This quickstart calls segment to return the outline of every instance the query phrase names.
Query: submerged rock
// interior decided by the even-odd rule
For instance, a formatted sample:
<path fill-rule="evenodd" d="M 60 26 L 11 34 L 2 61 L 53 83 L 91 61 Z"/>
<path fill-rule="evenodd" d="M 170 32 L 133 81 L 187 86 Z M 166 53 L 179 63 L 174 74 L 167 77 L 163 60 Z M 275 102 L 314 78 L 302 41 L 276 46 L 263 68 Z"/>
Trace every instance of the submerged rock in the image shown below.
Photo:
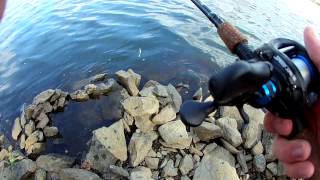
<path fill-rule="evenodd" d="M 57 135 L 59 131 L 58 132 L 58 128 L 53 126 L 52 127 L 48 127 L 48 126 L 44 128 L 43 131 L 45 136 L 48 137 L 52 137 Z"/>
<path fill-rule="evenodd" d="M 151 115 L 157 113 L 159 110 L 159 103 L 157 99 L 150 97 L 130 97 L 126 99 L 125 99 L 123 103 L 123 107 L 127 113 L 128 113 L 134 117 L 139 116 Z"/>
<path fill-rule="evenodd" d="M 73 168 L 67 168 L 59 171 L 60 180 L 103 180 L 98 175 L 86 170 Z"/>
<path fill-rule="evenodd" d="M 117 78 L 119 83 L 123 85 L 128 91 L 130 95 L 134 96 L 138 95 L 139 91 L 139 89 L 138 88 L 141 80 L 141 76 L 140 75 L 135 73 L 133 70 L 129 69 L 127 72 L 122 70 L 117 72 L 116 73 Z"/>
<path fill-rule="evenodd" d="M 106 78 L 107 74 L 105 73 L 100 73 L 102 74 L 98 74 L 90 78 L 91 80 L 91 82 L 95 82 L 102 81 Z"/>
<path fill-rule="evenodd" d="M 68 168 L 72 167 L 75 161 L 75 158 L 74 158 L 67 156 L 55 154 L 49 154 L 47 155 L 42 155 L 37 158 L 36 162 L 37 166 L 47 171 L 52 172 L 56 172 L 58 173 L 61 169 Z"/>

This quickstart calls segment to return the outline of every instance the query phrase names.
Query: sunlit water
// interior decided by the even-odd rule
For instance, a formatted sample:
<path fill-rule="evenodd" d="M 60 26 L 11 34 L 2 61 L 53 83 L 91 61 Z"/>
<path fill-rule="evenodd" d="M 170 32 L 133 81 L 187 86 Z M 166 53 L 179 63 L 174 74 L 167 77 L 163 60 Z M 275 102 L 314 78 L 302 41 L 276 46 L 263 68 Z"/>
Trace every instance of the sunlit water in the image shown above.
<path fill-rule="evenodd" d="M 70 92 L 83 86 L 83 80 L 95 74 L 105 72 L 112 75 L 116 70 L 131 68 L 142 75 L 144 82 L 149 79 L 153 79 L 165 84 L 170 83 L 177 84 L 181 82 L 189 84 L 192 88 L 181 92 L 186 99 L 201 86 L 205 88 L 209 76 L 216 69 L 233 61 L 234 57 L 230 56 L 218 36 L 215 29 L 200 11 L 188 0 L 106 0 L 85 1 L 81 0 L 51 0 L 47 1 L 33 0 L 28 1 L 18 0 L 9 0 L 4 20 L 0 25 L 0 131 L 10 136 L 11 126 L 14 118 L 18 116 L 23 105 L 31 103 L 34 96 L 43 90 L 59 88 Z M 311 24 L 315 25 L 320 31 L 320 8 L 306 0 L 227 0 L 221 1 L 203 0 L 211 9 L 241 29 L 249 38 L 252 45 L 257 46 L 276 37 L 285 37 L 303 42 L 302 33 L 305 26 Z M 102 99 L 81 104 L 74 103 L 69 105 L 63 114 L 53 115 L 53 124 L 58 126 L 63 137 L 50 142 L 48 152 L 67 152 L 74 155 L 83 150 L 91 135 L 91 131 L 102 125 L 108 125 L 113 121 L 111 112 L 106 110 L 113 104 L 109 96 Z"/>

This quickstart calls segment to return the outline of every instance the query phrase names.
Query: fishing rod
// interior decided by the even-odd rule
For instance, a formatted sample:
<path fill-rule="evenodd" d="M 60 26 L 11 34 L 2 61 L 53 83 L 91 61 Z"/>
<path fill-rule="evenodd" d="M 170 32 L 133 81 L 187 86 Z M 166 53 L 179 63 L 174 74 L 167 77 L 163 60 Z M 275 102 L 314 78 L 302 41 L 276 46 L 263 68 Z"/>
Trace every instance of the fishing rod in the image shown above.
<path fill-rule="evenodd" d="M 180 112 L 180 116 L 183 122 L 190 126 L 199 126 L 207 116 L 221 106 L 236 106 L 246 125 L 250 120 L 243 107 L 245 103 L 254 107 L 265 109 L 280 117 L 293 120 L 293 130 L 289 137 L 293 137 L 299 133 L 307 124 L 304 113 L 318 100 L 320 89 L 319 84 L 319 73 L 310 58 L 304 46 L 295 41 L 283 38 L 278 38 L 271 41 L 254 50 L 250 48 L 247 38 L 237 29 L 214 13 L 205 5 L 199 0 L 191 0 L 208 18 L 216 27 L 219 35 L 232 54 L 237 55 L 240 59 L 228 66 L 213 73 L 208 83 L 210 92 L 215 101 L 209 102 L 186 101 L 181 107 Z"/>

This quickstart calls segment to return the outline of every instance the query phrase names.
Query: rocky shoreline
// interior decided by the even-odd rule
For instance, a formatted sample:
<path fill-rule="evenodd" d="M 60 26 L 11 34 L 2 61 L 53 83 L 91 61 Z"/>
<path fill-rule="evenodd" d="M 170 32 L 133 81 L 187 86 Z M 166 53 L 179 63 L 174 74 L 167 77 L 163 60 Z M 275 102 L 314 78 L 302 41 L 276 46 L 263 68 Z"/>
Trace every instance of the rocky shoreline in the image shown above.
<path fill-rule="evenodd" d="M 264 113 L 249 106 L 244 107 L 250 118 L 250 123 L 243 127 L 243 121 L 235 107 L 225 107 L 220 111 L 219 116 L 212 114 L 197 128 L 186 127 L 179 118 L 179 111 L 183 100 L 175 87 L 170 84 L 166 86 L 151 80 L 144 84 L 143 88 L 139 90 L 141 79 L 140 75 L 130 69 L 127 71 L 117 71 L 115 79 L 107 78 L 105 74 L 100 74 L 92 78 L 92 82 L 81 89 L 71 93 L 65 92 L 58 89 L 45 91 L 36 96 L 31 105 L 26 106 L 19 117 L 15 119 L 12 131 L 12 137 L 20 148 L 16 150 L 10 145 L 4 136 L 0 136 L 0 179 L 15 179 L 58 180 L 81 179 L 85 180 L 112 179 L 129 179 L 133 180 L 152 179 L 180 179 L 184 180 L 193 179 L 197 180 L 208 179 L 287 179 L 280 164 L 273 155 L 271 148 L 274 136 L 263 130 L 263 121 Z M 51 154 L 43 154 L 47 139 L 56 137 L 59 133 L 58 127 L 52 126 L 51 113 L 58 113 L 71 101 L 80 102 L 98 98 L 100 96 L 107 96 L 112 92 L 117 92 L 120 104 L 119 111 L 123 117 L 108 127 L 102 127 L 92 131 L 92 137 L 88 145 L 88 149 L 81 159 L 76 159 L 65 155 Z M 201 88 L 193 97 L 199 101 L 203 100 Z M 208 97 L 205 101 L 212 99 L 212 97 Z"/>

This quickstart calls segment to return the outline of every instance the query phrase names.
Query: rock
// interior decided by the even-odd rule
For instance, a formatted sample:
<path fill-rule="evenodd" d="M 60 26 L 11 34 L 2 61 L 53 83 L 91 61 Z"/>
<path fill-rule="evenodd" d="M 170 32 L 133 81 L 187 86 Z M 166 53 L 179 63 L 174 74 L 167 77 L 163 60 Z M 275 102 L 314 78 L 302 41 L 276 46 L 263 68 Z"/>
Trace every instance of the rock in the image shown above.
<path fill-rule="evenodd" d="M 107 94 L 112 91 L 113 87 L 115 86 L 116 82 L 114 79 L 108 79 L 107 83 L 100 83 L 96 85 L 96 90 L 92 93 L 95 95 L 103 95 Z"/>
<path fill-rule="evenodd" d="M 43 112 L 45 113 L 49 113 L 53 111 L 53 107 L 51 106 L 50 102 L 46 102 L 44 103 L 43 104 Z"/>
<path fill-rule="evenodd" d="M 81 169 L 71 168 L 67 168 L 59 171 L 60 180 L 103 180 L 99 176 L 89 171 Z"/>
<path fill-rule="evenodd" d="M 52 137 L 57 135 L 58 133 L 58 128 L 53 126 L 52 127 L 48 127 L 48 126 L 44 128 L 43 131 L 45 136 L 48 137 Z"/>
<path fill-rule="evenodd" d="M 187 176 L 182 176 L 180 180 L 189 180 L 191 179 Z"/>
<path fill-rule="evenodd" d="M 242 139 L 240 132 L 236 129 L 229 125 L 221 121 L 217 121 L 217 125 L 221 128 L 223 133 L 222 133 L 225 140 L 229 142 L 229 143 L 235 147 L 238 147 L 243 142 Z"/>
<path fill-rule="evenodd" d="M 129 114 L 125 112 L 124 111 L 123 119 L 127 124 L 128 125 L 130 126 L 133 125 L 134 121 L 134 118 Z"/>
<path fill-rule="evenodd" d="M 127 177 L 128 179 L 129 175 L 129 172 L 123 168 L 118 166 L 110 165 L 109 169 L 110 169 L 111 172 L 122 177 Z"/>
<path fill-rule="evenodd" d="M 153 131 L 149 133 L 142 133 L 135 132 L 132 136 L 129 145 L 130 160 L 130 164 L 134 167 L 138 166 L 144 159 L 147 155 L 148 153 L 151 149 L 153 141 L 157 139 L 158 137 L 157 133 Z"/>
<path fill-rule="evenodd" d="M 182 158 L 183 157 L 179 154 L 176 154 L 175 158 L 175 162 L 174 167 L 176 167 L 176 169 L 179 165 Z"/>
<path fill-rule="evenodd" d="M 216 143 L 212 143 L 208 145 L 204 148 L 203 153 L 206 154 L 210 153 L 211 151 L 216 150 L 214 149 L 218 146 L 217 145 Z"/>
<path fill-rule="evenodd" d="M 267 169 L 273 174 L 271 175 L 277 176 L 278 172 L 276 171 L 278 171 L 278 167 L 277 163 L 273 162 L 271 163 L 270 163 L 267 165 Z"/>
<path fill-rule="evenodd" d="M 24 110 L 25 119 L 28 120 L 30 120 L 33 116 L 34 111 L 35 107 L 35 105 L 28 105 Z"/>
<path fill-rule="evenodd" d="M 222 117 L 216 120 L 218 121 L 215 121 L 219 124 L 225 124 L 229 126 L 234 129 L 237 129 L 238 126 L 237 123 L 236 119 L 235 119 L 228 117 Z"/>
<path fill-rule="evenodd" d="M 166 164 L 164 168 L 163 167 L 162 176 L 165 177 L 173 177 L 178 175 L 178 169 L 174 167 L 174 163 L 173 160 L 170 159 Z"/>
<path fill-rule="evenodd" d="M 203 153 L 199 150 L 192 146 L 190 146 L 189 151 L 191 154 L 195 154 L 199 156 L 203 156 Z"/>
<path fill-rule="evenodd" d="M 40 114 L 41 113 L 43 112 L 43 104 L 39 104 L 35 106 L 34 111 L 32 117 L 34 119 L 36 119 Z"/>
<path fill-rule="evenodd" d="M 142 116 L 136 116 L 135 119 L 135 124 L 139 130 L 140 129 L 143 132 L 147 133 L 148 132 L 152 131 L 154 129 L 155 125 L 150 119 L 152 117 L 149 115 L 144 115 Z"/>
<path fill-rule="evenodd" d="M 87 93 L 88 95 L 92 95 L 95 91 L 96 93 L 97 87 L 95 84 L 89 84 L 84 87 L 85 93 Z"/>
<path fill-rule="evenodd" d="M 38 142 L 39 138 L 39 133 L 41 132 L 37 131 L 35 131 L 26 139 L 25 144 L 25 149 L 30 149 L 31 146 L 37 142 Z"/>
<path fill-rule="evenodd" d="M 209 141 L 209 140 L 217 138 L 223 136 L 222 131 L 220 127 L 215 125 L 215 124 L 203 121 L 201 125 L 197 127 L 191 129 L 193 130 L 193 131 L 200 140 L 205 141 Z"/>
<path fill-rule="evenodd" d="M 58 100 L 61 95 L 62 92 L 61 89 L 55 89 L 55 91 L 53 95 L 51 96 L 50 101 L 51 103 L 57 100 Z"/>
<path fill-rule="evenodd" d="M 46 180 L 47 173 L 46 172 L 46 171 L 40 168 L 41 169 L 37 169 L 35 173 L 35 180 Z"/>
<path fill-rule="evenodd" d="M 34 154 L 32 155 L 37 155 L 41 153 L 45 150 L 46 144 L 44 143 L 34 143 L 33 145 L 29 146 L 27 150 L 27 154 L 29 155 Z"/>
<path fill-rule="evenodd" d="M 263 131 L 263 136 L 262 141 L 263 147 L 264 145 L 265 157 L 267 162 L 271 162 L 275 160 L 276 158 L 273 153 L 272 148 L 273 143 L 275 136 L 273 134 L 266 132 L 268 131 Z"/>
<path fill-rule="evenodd" d="M 229 152 L 233 154 L 236 154 L 240 151 L 237 149 L 233 146 L 223 139 L 221 139 L 222 144 Z"/>
<path fill-rule="evenodd" d="M 49 101 L 50 98 L 54 95 L 55 91 L 51 89 L 44 91 L 39 94 L 34 98 L 33 103 L 33 104 L 37 105 L 43 103 L 47 101 Z"/>
<path fill-rule="evenodd" d="M 139 89 L 138 88 L 141 80 L 141 76 L 138 74 L 137 74 L 130 69 L 126 72 L 122 70 L 116 72 L 116 76 L 118 80 L 119 83 L 125 87 L 128 91 L 130 95 L 134 96 L 138 95 L 139 91 Z"/>
<path fill-rule="evenodd" d="M 150 169 L 145 167 L 140 166 L 135 168 L 131 171 L 130 176 L 130 180 L 152 180 L 152 173 Z"/>
<path fill-rule="evenodd" d="M 278 162 L 277 171 L 277 176 L 284 176 L 285 174 L 285 172 L 283 164 L 280 162 Z"/>
<path fill-rule="evenodd" d="M 0 135 L 0 148 L 3 144 L 4 146 L 5 141 L 5 137 L 2 133 L 2 135 Z"/>
<path fill-rule="evenodd" d="M 159 112 L 159 103 L 157 99 L 150 97 L 130 97 L 126 99 L 125 99 L 123 103 L 123 107 L 127 113 L 134 117 L 140 116 L 151 115 Z"/>
<path fill-rule="evenodd" d="M 74 158 L 67 156 L 55 154 L 49 154 L 45 155 L 42 155 L 37 158 L 36 162 L 37 166 L 47 171 L 52 172 L 58 172 L 62 169 L 67 168 L 71 168 L 75 161 L 75 158 Z"/>
<path fill-rule="evenodd" d="M 173 120 L 176 118 L 176 113 L 174 107 L 172 105 L 168 105 L 162 109 L 159 113 L 160 114 L 155 115 L 153 119 L 152 120 L 153 123 L 157 125 L 161 125 Z"/>
<path fill-rule="evenodd" d="M 30 120 L 25 126 L 24 132 L 26 136 L 30 136 L 35 130 L 35 124 L 33 120 Z"/>
<path fill-rule="evenodd" d="M 168 97 L 169 95 L 167 91 L 167 88 L 164 86 L 160 84 L 159 84 L 155 85 L 155 86 L 153 90 L 153 92 L 156 96 L 161 97 Z"/>
<path fill-rule="evenodd" d="M 264 171 L 266 167 L 266 161 L 265 157 L 261 154 L 254 156 L 253 163 L 255 170 L 259 172 L 264 172 Z"/>
<path fill-rule="evenodd" d="M 37 120 L 38 122 L 36 126 L 37 129 L 43 129 L 46 125 L 47 127 L 48 122 L 49 124 L 49 119 L 47 115 L 45 113 L 41 113 L 38 117 Z"/>
<path fill-rule="evenodd" d="M 175 87 L 170 84 L 167 87 L 167 91 L 171 99 L 172 104 L 175 109 L 175 110 L 177 114 L 180 110 L 180 107 L 182 103 L 182 99 L 179 93 L 175 88 Z"/>
<path fill-rule="evenodd" d="M 251 151 L 253 155 L 258 155 L 263 153 L 264 149 L 263 150 L 263 146 L 260 140 L 254 147 L 253 145 L 253 149 L 252 147 Z"/>
<path fill-rule="evenodd" d="M 85 160 L 91 164 L 96 171 L 103 172 L 104 168 L 114 164 L 118 159 L 124 162 L 127 158 L 127 150 L 125 138 L 124 133 L 123 124 L 120 120 L 107 128 L 103 127 L 93 131 L 93 136 L 91 140 L 89 152 L 86 155 Z"/>
<path fill-rule="evenodd" d="M 150 157 L 157 157 L 157 153 L 152 149 L 148 152 L 147 156 Z"/>
<path fill-rule="evenodd" d="M 188 136 L 188 134 L 186 130 L 186 126 L 183 124 L 181 120 L 175 120 L 177 121 L 172 121 L 160 126 L 158 129 L 160 135 L 164 141 L 164 145 L 167 147 L 175 148 L 180 149 L 184 149 L 189 147 L 191 142 L 192 138 Z"/>
<path fill-rule="evenodd" d="M 203 98 L 202 88 L 200 87 L 195 93 L 193 96 L 193 100 L 197 100 L 197 101 L 201 102 Z"/>
<path fill-rule="evenodd" d="M 146 157 L 145 160 L 147 167 L 149 167 L 151 169 L 157 169 L 159 164 L 159 159 L 157 158 L 150 157 Z"/>
<path fill-rule="evenodd" d="M 153 86 L 149 87 L 144 87 L 139 93 L 140 96 L 145 97 L 152 97 L 156 98 L 155 93 L 154 95 L 154 91 L 155 87 Z"/>
<path fill-rule="evenodd" d="M 100 73 L 102 74 L 98 74 L 90 78 L 91 80 L 91 82 L 95 82 L 102 81 L 106 78 L 106 73 Z"/>
<path fill-rule="evenodd" d="M 191 155 L 187 155 L 183 157 L 180 163 L 179 168 L 180 171 L 182 175 L 187 175 L 189 172 L 190 171 L 192 170 L 194 166 L 192 157 Z"/>
<path fill-rule="evenodd" d="M 56 109 L 63 109 L 66 104 L 66 102 L 67 102 L 65 97 L 60 97 L 58 100 Z"/>
<path fill-rule="evenodd" d="M 238 154 L 237 152 L 237 160 L 240 165 L 241 168 L 243 173 L 248 173 L 248 167 L 247 165 L 245 156 L 243 152 L 239 152 Z"/>
<path fill-rule="evenodd" d="M 23 179 L 30 176 L 32 174 L 36 171 L 36 165 L 32 160 L 28 159 L 23 159 L 23 160 L 15 162 L 9 166 L 5 167 L 2 170 L 0 167 L 0 179 L 6 180 L 10 180 Z"/>
<path fill-rule="evenodd" d="M 170 158 L 169 156 L 166 156 L 162 161 L 159 168 L 160 169 L 164 168 L 168 162 Z"/>
<path fill-rule="evenodd" d="M 26 138 L 25 134 L 22 134 L 20 138 L 20 142 L 19 143 L 20 149 L 24 149 L 25 148 L 25 144 Z"/>
<path fill-rule="evenodd" d="M 244 147 L 248 149 L 250 149 L 256 144 L 260 141 L 261 137 L 262 130 L 263 128 L 263 124 L 257 123 L 259 122 L 251 121 L 246 125 L 243 130 L 242 135 L 244 142 Z"/>
<path fill-rule="evenodd" d="M 17 117 L 14 122 L 14 124 L 12 130 L 12 137 L 14 140 L 18 140 L 18 136 L 19 136 L 22 130 L 20 122 L 20 118 L 18 117 Z"/>
<path fill-rule="evenodd" d="M 5 149 L 2 149 L 0 152 L 0 161 L 6 160 L 9 156 L 9 152 Z"/>
<path fill-rule="evenodd" d="M 75 101 L 79 101 L 80 102 L 89 100 L 89 95 L 85 92 L 87 91 L 82 90 L 78 90 L 70 94 L 71 99 Z"/>
<path fill-rule="evenodd" d="M 27 121 L 25 117 L 25 111 L 23 110 L 20 117 L 20 124 L 22 129 L 24 129 L 25 125 L 26 125 Z"/>
<path fill-rule="evenodd" d="M 38 137 L 38 141 L 42 142 L 43 140 L 44 142 L 44 135 L 42 131 L 39 131 Z"/>

